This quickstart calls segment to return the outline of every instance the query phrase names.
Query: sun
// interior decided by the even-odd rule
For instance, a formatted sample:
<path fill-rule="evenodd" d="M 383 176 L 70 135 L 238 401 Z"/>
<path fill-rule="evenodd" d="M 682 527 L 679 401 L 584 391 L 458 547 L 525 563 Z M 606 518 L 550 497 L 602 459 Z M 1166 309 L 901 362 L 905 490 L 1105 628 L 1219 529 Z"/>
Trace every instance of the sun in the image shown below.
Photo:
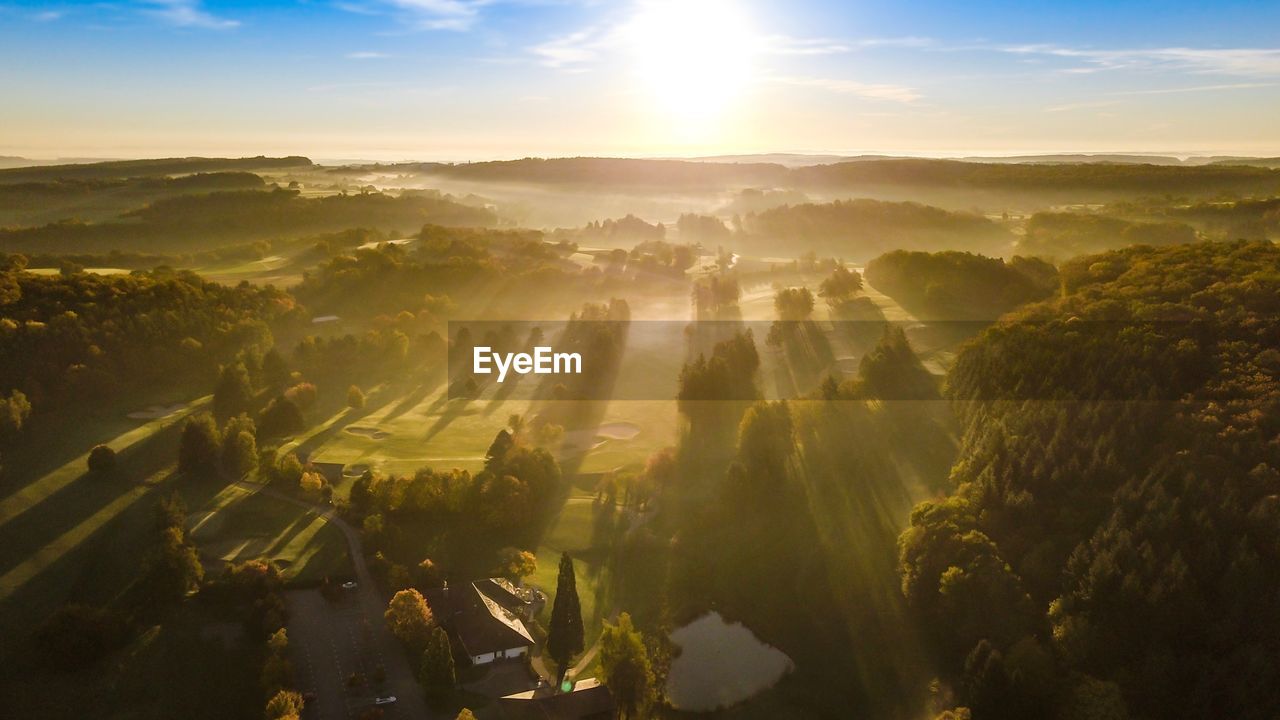
<path fill-rule="evenodd" d="M 736 3 L 726 0 L 650 0 L 641 4 L 637 13 L 625 29 L 627 43 L 633 54 L 635 73 L 655 108 L 687 131 L 697 131 L 715 123 L 743 91 L 749 81 L 756 42 L 748 19 Z"/>

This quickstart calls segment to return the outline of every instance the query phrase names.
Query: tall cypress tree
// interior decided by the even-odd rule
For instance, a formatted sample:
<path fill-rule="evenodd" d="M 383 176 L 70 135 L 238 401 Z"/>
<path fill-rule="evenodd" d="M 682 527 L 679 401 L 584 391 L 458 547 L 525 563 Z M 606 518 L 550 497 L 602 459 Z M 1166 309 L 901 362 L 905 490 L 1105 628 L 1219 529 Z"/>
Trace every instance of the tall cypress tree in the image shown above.
<path fill-rule="evenodd" d="M 566 551 L 561 558 L 556 592 L 549 627 L 546 650 L 557 666 L 557 689 L 561 685 L 574 657 L 582 652 L 584 644 L 584 629 L 579 599 L 576 587 L 576 578 L 573 563 L 569 555 Z"/>

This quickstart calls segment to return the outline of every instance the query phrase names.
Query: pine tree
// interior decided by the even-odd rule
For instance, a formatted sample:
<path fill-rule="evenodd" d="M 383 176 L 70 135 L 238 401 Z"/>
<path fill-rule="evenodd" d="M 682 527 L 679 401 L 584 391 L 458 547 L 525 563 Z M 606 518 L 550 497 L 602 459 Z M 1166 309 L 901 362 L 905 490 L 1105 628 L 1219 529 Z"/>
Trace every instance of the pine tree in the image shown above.
<path fill-rule="evenodd" d="M 456 682 L 455 667 L 448 636 L 442 628 L 435 626 L 424 652 L 419 670 L 419 678 L 429 698 L 438 701 L 447 697 L 454 689 Z"/>
<path fill-rule="evenodd" d="M 557 665 L 558 673 L 557 687 L 562 682 L 573 658 L 583 651 L 584 643 L 584 629 L 573 563 L 569 555 L 566 551 L 561 557 L 556 591 L 549 628 L 546 648 L 549 655 Z"/>

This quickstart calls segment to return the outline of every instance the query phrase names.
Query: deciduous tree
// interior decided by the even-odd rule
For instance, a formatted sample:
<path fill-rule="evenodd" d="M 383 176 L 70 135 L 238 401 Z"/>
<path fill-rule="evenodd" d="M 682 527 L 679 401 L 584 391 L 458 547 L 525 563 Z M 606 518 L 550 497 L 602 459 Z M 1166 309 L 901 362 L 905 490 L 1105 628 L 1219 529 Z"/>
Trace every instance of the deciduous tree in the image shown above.
<path fill-rule="evenodd" d="M 87 465 L 89 470 L 93 475 L 101 477 L 110 477 L 115 473 L 117 465 L 115 450 L 105 445 L 98 445 L 91 450 L 87 459 Z"/>
<path fill-rule="evenodd" d="M 614 697 L 620 718 L 639 718 L 649 706 L 654 695 L 654 677 L 644 641 L 640 632 L 635 629 L 629 614 L 624 612 L 620 614 L 616 625 L 605 623 L 600 640 L 601 679 Z"/>
<path fill-rule="evenodd" d="M 409 650 L 411 657 L 419 657 L 424 651 L 430 639 L 434 621 L 432 612 L 425 599 L 416 589 L 405 589 L 396 593 L 390 602 L 384 617 L 391 631 Z"/>
<path fill-rule="evenodd" d="M 184 425 L 180 441 L 178 464 L 179 471 L 188 475 L 206 475 L 214 473 L 218 467 L 219 455 L 219 433 L 213 418 L 205 412 L 187 420 Z"/>

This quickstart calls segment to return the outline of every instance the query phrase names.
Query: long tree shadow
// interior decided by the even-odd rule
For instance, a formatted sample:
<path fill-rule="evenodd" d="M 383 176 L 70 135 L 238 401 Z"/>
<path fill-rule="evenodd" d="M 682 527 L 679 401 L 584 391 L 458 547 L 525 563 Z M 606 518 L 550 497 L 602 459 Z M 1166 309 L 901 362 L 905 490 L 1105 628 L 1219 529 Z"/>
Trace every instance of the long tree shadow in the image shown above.
<path fill-rule="evenodd" d="M 0 574 L 7 572 L 39 550 L 109 508 L 110 504 L 136 488 L 139 482 L 153 475 L 176 461 L 178 441 L 184 421 L 172 423 L 119 453 L 116 473 L 106 478 L 87 471 L 0 527 Z"/>
<path fill-rule="evenodd" d="M 311 454 L 321 447 L 337 434 L 353 424 L 383 409 L 393 402 L 394 391 L 388 388 L 374 394 L 374 402 L 369 402 L 368 397 L 364 407 L 359 409 L 349 408 L 341 413 L 339 417 L 321 430 L 309 436 L 295 446 L 294 451 L 300 458 L 309 458 Z"/>
<path fill-rule="evenodd" d="M 515 375 L 500 385 L 500 386 L 486 404 L 482 414 L 487 417 L 491 415 L 514 394 L 519 387 L 522 377 L 519 375 Z"/>
<path fill-rule="evenodd" d="M 130 616 L 150 605 L 149 589 L 145 587 L 146 560 L 156 543 L 155 509 L 158 499 L 176 491 L 187 507 L 201 507 L 226 486 L 220 478 L 200 479 L 169 474 L 152 486 L 142 486 L 137 496 L 117 513 L 44 566 L 0 603 L 0 636 L 15 639 L 0 645 L 0 661 L 8 662 L 36 656 L 22 639 L 28 638 L 50 613 L 69 602 L 108 606 Z"/>
<path fill-rule="evenodd" d="M 447 401 L 447 405 L 424 435 L 424 442 L 429 441 L 449 426 L 455 420 L 465 414 L 467 409 L 474 400 L 470 398 L 454 398 Z"/>
<path fill-rule="evenodd" d="M 388 421 L 396 419 L 421 404 L 428 396 L 442 385 L 446 374 L 435 370 L 428 378 L 393 407 L 383 418 Z"/>

